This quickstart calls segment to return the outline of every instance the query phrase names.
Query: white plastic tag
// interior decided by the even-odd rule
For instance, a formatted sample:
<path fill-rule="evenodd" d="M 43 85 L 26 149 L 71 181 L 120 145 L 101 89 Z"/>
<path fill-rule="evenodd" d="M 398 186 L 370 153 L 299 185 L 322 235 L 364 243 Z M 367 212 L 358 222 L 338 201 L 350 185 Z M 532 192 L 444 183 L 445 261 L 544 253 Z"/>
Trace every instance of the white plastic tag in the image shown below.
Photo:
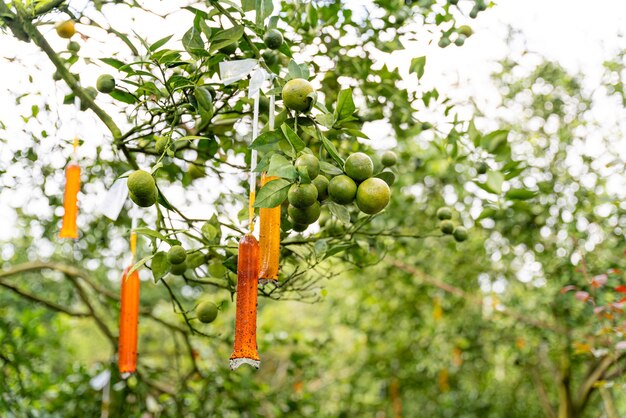
<path fill-rule="evenodd" d="M 120 178 L 115 181 L 101 202 L 99 208 L 100 213 L 101 213 L 108 218 L 114 221 L 118 218 L 121 211 L 128 196 L 127 178 Z"/>
<path fill-rule="evenodd" d="M 219 63 L 219 68 L 220 76 L 224 85 L 231 84 L 248 76 L 258 63 L 257 59 L 243 59 L 245 60 L 231 61 L 223 61 Z"/>

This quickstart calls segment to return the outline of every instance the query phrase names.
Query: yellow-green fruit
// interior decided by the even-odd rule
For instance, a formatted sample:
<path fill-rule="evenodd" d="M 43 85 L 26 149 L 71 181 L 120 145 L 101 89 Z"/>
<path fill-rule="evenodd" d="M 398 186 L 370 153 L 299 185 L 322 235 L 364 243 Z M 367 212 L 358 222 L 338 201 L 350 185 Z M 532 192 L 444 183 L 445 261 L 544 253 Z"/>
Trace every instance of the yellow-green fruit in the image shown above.
<path fill-rule="evenodd" d="M 168 143 L 168 138 L 166 137 L 157 137 L 155 144 L 155 149 L 158 154 L 162 154 L 166 151 Z"/>
<path fill-rule="evenodd" d="M 268 66 L 272 66 L 278 62 L 278 58 L 277 54 L 272 51 L 268 50 L 264 51 L 262 55 L 263 59 Z"/>
<path fill-rule="evenodd" d="M 296 159 L 294 166 L 298 169 L 306 169 L 308 175 L 310 180 L 312 180 L 318 177 L 320 170 L 320 164 L 318 158 L 311 154 L 303 154 Z"/>
<path fill-rule="evenodd" d="M 111 93 L 115 88 L 116 83 L 114 77 L 108 74 L 103 74 L 98 77 L 96 84 L 96 87 L 99 92 L 106 93 Z"/>
<path fill-rule="evenodd" d="M 183 275 L 187 269 L 187 264 L 188 263 L 185 262 L 178 264 L 172 264 L 170 268 L 170 272 L 175 275 Z"/>
<path fill-rule="evenodd" d="M 197 162 L 195 163 L 191 163 L 188 168 L 188 173 L 191 179 L 193 180 L 204 177 L 206 174 L 206 170 L 204 164 L 201 162 Z"/>
<path fill-rule="evenodd" d="M 309 224 L 300 224 L 296 223 L 292 226 L 292 230 L 296 231 L 297 232 L 302 232 L 306 230 L 309 226 Z"/>
<path fill-rule="evenodd" d="M 351 203 L 354 199 L 356 195 L 357 189 L 356 183 L 349 177 L 345 175 L 341 175 L 334 177 L 330 180 L 328 188 L 328 192 L 331 199 L 337 203 L 342 204 L 347 204 Z"/>
<path fill-rule="evenodd" d="M 300 78 L 296 79 L 293 79 L 287 82 L 283 88 L 282 93 L 283 104 L 289 109 L 301 112 L 307 112 L 314 106 L 314 100 L 308 95 L 314 92 L 314 88 L 307 80 Z"/>
<path fill-rule="evenodd" d="M 362 212 L 371 215 L 375 214 L 383 210 L 388 204 L 390 200 L 391 192 L 389 187 L 386 182 L 381 179 L 373 177 L 363 181 L 358 187 L 356 197 L 357 205 Z"/>
<path fill-rule="evenodd" d="M 275 29 L 271 29 L 266 32 L 264 38 L 264 42 L 266 46 L 270 49 L 274 50 L 279 49 L 283 42 L 283 36 L 279 30 Z"/>
<path fill-rule="evenodd" d="M 381 160 L 383 165 L 386 167 L 394 166 L 397 162 L 397 155 L 392 151 L 385 151 L 382 156 Z"/>
<path fill-rule="evenodd" d="M 443 220 L 440 224 L 440 230 L 445 234 L 452 234 L 454 230 L 454 224 L 449 220 Z"/>
<path fill-rule="evenodd" d="M 167 254 L 167 258 L 170 264 L 174 265 L 184 263 L 187 257 L 187 254 L 185 250 L 182 246 L 178 245 L 173 245 L 169 250 Z"/>
<path fill-rule="evenodd" d="M 316 188 L 318 192 L 318 197 L 316 198 L 320 201 L 321 201 L 325 200 L 328 196 L 328 191 L 329 181 L 326 177 L 322 175 L 318 175 L 312 182 L 312 183 Z"/>
<path fill-rule="evenodd" d="M 208 301 L 204 301 L 199 304 L 196 308 L 196 316 L 199 321 L 203 323 L 209 323 L 213 322 L 216 318 L 218 314 L 218 308 L 216 304 L 212 302 Z"/>
<path fill-rule="evenodd" d="M 365 180 L 372 176 L 374 167 L 371 158 L 364 153 L 360 152 L 352 154 L 346 159 L 344 167 L 344 171 L 349 177 L 358 182 Z"/>
<path fill-rule="evenodd" d="M 452 212 L 450 208 L 446 207 L 442 207 L 437 210 L 437 211 L 436 215 L 439 220 L 448 220 L 452 218 Z"/>
<path fill-rule="evenodd" d="M 462 242 L 468 239 L 468 235 L 466 228 L 459 226 L 454 229 L 453 234 L 454 237 L 457 242 Z"/>
<path fill-rule="evenodd" d="M 309 183 L 307 184 L 293 184 L 290 188 L 288 192 L 288 200 L 291 205 L 297 208 L 306 208 L 312 205 L 317 201 L 318 193 L 317 188 L 313 184 Z"/>
<path fill-rule="evenodd" d="M 156 202 L 158 193 L 155 180 L 148 172 L 141 170 L 137 170 L 128 177 L 127 185 L 129 190 L 129 194 L 132 200 L 138 205 L 142 207 L 148 207 L 154 205 Z"/>
<path fill-rule="evenodd" d="M 67 46 L 68 51 L 74 52 L 75 53 L 79 51 L 80 49 L 80 45 L 79 43 L 74 41 L 70 41 Z"/>
<path fill-rule="evenodd" d="M 62 38 L 66 39 L 70 39 L 76 32 L 75 28 L 75 24 L 73 20 L 63 21 L 58 23 L 55 27 L 57 34 Z"/>
<path fill-rule="evenodd" d="M 319 202 L 315 201 L 311 206 L 304 208 L 299 208 L 289 205 L 288 212 L 289 216 L 294 223 L 303 225 L 306 224 L 311 224 L 315 222 L 319 217 L 321 212 L 321 207 Z"/>
<path fill-rule="evenodd" d="M 466 25 L 463 25 L 457 28 L 457 33 L 461 34 L 467 37 L 471 36 L 473 33 L 473 31 L 471 27 Z"/>

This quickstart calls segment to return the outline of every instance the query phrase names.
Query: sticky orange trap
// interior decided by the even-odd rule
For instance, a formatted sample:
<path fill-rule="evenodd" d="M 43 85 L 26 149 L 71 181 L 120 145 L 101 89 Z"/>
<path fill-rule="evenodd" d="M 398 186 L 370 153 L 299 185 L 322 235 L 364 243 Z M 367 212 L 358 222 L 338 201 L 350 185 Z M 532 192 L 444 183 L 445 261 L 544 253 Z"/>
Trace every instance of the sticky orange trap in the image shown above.
<path fill-rule="evenodd" d="M 62 221 L 62 227 L 59 234 L 59 238 L 69 238 L 76 239 L 78 238 L 77 221 L 78 208 L 77 195 L 80 189 L 80 168 L 77 164 L 71 163 L 66 168 L 66 183 L 64 195 L 64 213 Z"/>
<path fill-rule="evenodd" d="M 140 291 L 140 283 L 138 271 L 134 271 L 131 275 L 127 274 L 131 267 L 126 268 L 122 277 L 120 305 L 120 323 L 119 338 L 118 365 L 120 373 L 133 373 L 136 369 L 138 338 L 138 326 Z"/>
<path fill-rule="evenodd" d="M 253 235 L 247 234 L 240 241 L 239 246 L 237 280 L 236 314 L 234 350 L 230 358 L 230 368 L 234 370 L 243 364 L 248 364 L 256 368 L 260 366 L 260 359 L 258 353 L 256 334 L 257 302 L 257 297 L 259 270 L 259 243 Z"/>
<path fill-rule="evenodd" d="M 265 282 L 278 279 L 280 248 L 280 234 L 281 208 L 280 205 L 274 208 L 260 208 L 260 257 L 259 278 L 261 282 Z M 279 178 L 274 176 L 267 176 L 263 172 L 261 180 L 261 187 L 268 182 Z"/>

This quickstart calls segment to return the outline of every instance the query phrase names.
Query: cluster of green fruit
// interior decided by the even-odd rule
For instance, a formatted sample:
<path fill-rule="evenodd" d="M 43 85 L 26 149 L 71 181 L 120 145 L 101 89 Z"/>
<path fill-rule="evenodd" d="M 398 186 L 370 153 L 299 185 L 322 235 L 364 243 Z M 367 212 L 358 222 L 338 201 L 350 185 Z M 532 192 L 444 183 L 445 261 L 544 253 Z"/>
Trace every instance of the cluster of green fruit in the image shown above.
<path fill-rule="evenodd" d="M 303 154 L 297 158 L 294 165 L 299 172 L 306 172 L 310 182 L 295 183 L 289 188 L 287 200 L 289 204 L 287 210 L 289 217 L 293 224 L 293 230 L 300 232 L 305 230 L 309 225 L 317 221 L 321 212 L 320 202 L 329 199 L 337 204 L 346 205 L 356 202 L 357 207 L 363 212 L 370 215 L 378 213 L 386 207 L 390 200 L 391 192 L 388 184 L 381 178 L 373 177 L 374 165 L 370 157 L 358 151 L 347 158 L 344 165 L 344 173 L 329 178 L 320 173 L 320 162 L 313 154 Z M 383 165 L 390 166 L 396 164 L 397 158 L 393 152 L 389 151 L 382 156 Z"/>
<path fill-rule="evenodd" d="M 452 210 L 447 207 L 442 207 L 438 209 L 436 214 L 438 219 L 441 221 L 439 227 L 441 231 L 445 234 L 453 236 L 457 242 L 462 242 L 468 239 L 468 233 L 466 228 L 459 225 L 455 226 L 451 219 L 452 219 Z"/>
<path fill-rule="evenodd" d="M 473 30 L 468 25 L 462 25 L 457 28 L 453 28 L 445 32 L 441 38 L 438 43 L 439 47 L 444 48 L 450 45 L 453 40 L 450 38 L 454 38 L 454 43 L 458 46 L 462 46 L 468 37 L 469 38 L 473 33 Z"/>

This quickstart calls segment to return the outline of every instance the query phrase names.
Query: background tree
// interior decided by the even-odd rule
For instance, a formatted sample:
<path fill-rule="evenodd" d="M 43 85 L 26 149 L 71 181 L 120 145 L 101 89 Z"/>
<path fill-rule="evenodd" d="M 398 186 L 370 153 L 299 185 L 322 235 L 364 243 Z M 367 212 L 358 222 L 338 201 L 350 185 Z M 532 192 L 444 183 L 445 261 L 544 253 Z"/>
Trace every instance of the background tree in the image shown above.
<path fill-rule="evenodd" d="M 1 139 L 13 153 L 12 164 L 0 173 L 3 187 L 19 197 L 17 237 L 3 244 L 2 311 L 3 409 L 17 416 L 27 414 L 93 416 L 103 407 L 113 416 L 133 416 L 147 411 L 156 416 L 193 416 L 210 413 L 226 416 L 362 416 L 377 411 L 390 416 L 596 416 L 599 410 L 616 417 L 625 406 L 611 392 L 622 385 L 620 343 L 623 331 L 619 290 L 622 270 L 624 208 L 611 182 L 623 177 L 623 163 L 601 137 L 591 150 L 581 146 L 595 125 L 587 110 L 594 106 L 593 95 L 581 89 L 579 78 L 546 61 L 527 74 L 515 60 L 505 61 L 495 79 L 504 99 L 498 113 L 460 121 L 455 105 L 437 91 L 403 90 L 399 71 L 380 64 L 381 54 L 404 48 L 402 42 L 432 33 L 440 46 L 461 45 L 472 30 L 454 20 L 486 9 L 483 2 L 377 1 L 366 7 L 347 7 L 342 2 L 284 3 L 275 12 L 266 2 L 211 2 L 180 6 L 189 13 L 185 27 L 149 40 L 129 27 L 117 27 L 115 16 L 124 11 L 147 17 L 155 12 L 133 3 L 92 2 L 82 9 L 56 1 L 45 3 L 0 2 L 3 26 L 19 39 L 39 47 L 54 67 L 47 67 L 66 92 L 66 110 L 77 100 L 110 132 L 100 141 L 85 137 L 81 164 L 85 169 L 80 220 L 81 239 L 72 244 L 57 242 L 63 165 L 69 148 L 54 135 L 72 117 L 86 118 L 89 113 L 60 112 L 44 93 L 25 97 L 16 89 L 16 103 L 33 103 L 23 121 L 29 137 L 22 142 Z M 309 119 L 278 110 L 276 127 L 285 124 L 299 135 L 267 134 L 255 146 L 262 153 L 261 168 L 279 153 L 291 162 L 301 142 L 328 163 L 326 175 L 339 170 L 337 158 L 359 151 L 381 156 L 377 146 L 364 138 L 374 121 L 385 121 L 392 132 L 398 163 L 382 177 L 392 184 L 392 202 L 380 216 L 364 216 L 352 207 L 325 204 L 319 223 L 303 234 L 283 231 L 281 285 L 260 288 L 259 348 L 264 360 L 260 371 L 228 371 L 225 364 L 232 345 L 237 240 L 247 228 L 246 172 L 250 156 L 251 101 L 247 98 L 248 78 L 224 87 L 218 79 L 219 62 L 261 58 L 265 69 L 278 74 L 277 87 L 291 78 L 311 78 L 320 104 Z M 142 308 L 139 371 L 125 381 L 115 371 L 119 274 L 127 262 L 130 201 L 115 223 L 96 213 L 96 194 L 138 166 L 153 171 L 159 188 L 158 205 L 142 212 L 140 251 L 143 262 Z M 114 75 L 115 89 L 94 97 L 74 68 L 95 64 Z M 163 251 L 179 242 L 188 249 L 189 269 L 180 277 L 168 273 Z M 83 36 L 61 49 L 50 24 L 70 16 Z M 193 308 L 205 297 L 219 304 L 220 312 L 211 325 L 195 320 Z M 469 240 L 443 234 L 437 209 L 450 206 L 452 228 L 467 227 Z M 112 372 L 109 406 L 88 381 L 106 369 Z M 87 46 L 96 39 L 120 45 L 120 52 L 108 58 L 92 54 Z M 607 85 L 621 95 L 621 57 L 607 66 Z M 286 41 L 276 50 L 266 48 L 263 37 L 275 25 Z M 427 57 L 414 57 L 409 68 L 416 82 L 427 69 Z M 435 126 L 421 117 L 425 113 L 437 115 Z"/>

